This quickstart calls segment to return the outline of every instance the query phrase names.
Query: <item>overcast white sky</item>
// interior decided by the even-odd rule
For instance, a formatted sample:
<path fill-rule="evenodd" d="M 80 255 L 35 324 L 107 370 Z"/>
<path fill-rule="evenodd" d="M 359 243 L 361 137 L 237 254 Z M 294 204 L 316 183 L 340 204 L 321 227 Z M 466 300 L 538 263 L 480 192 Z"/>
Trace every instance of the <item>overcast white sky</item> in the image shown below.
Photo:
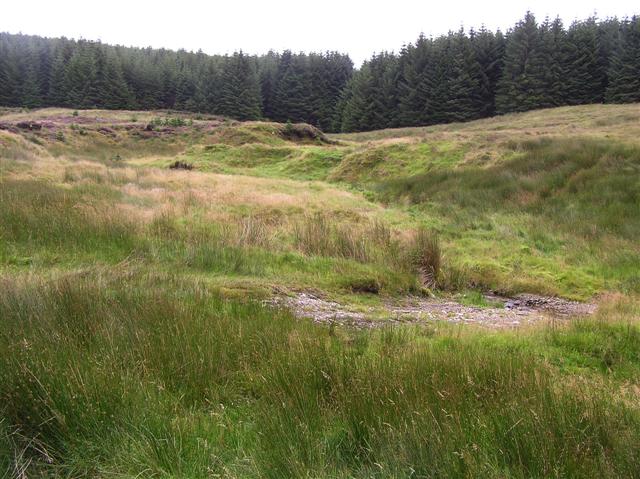
<path fill-rule="evenodd" d="M 640 3 L 636 0 L 572 0 L 568 1 L 548 0 L 488 0 L 480 1 L 372 0 L 359 2 L 343 0 L 296 1 L 292 0 L 241 0 L 207 1 L 181 0 L 163 1 L 111 0 L 95 2 L 88 0 L 2 0 L 0 11 L 0 31 L 101 40 L 106 43 L 194 50 L 201 49 L 208 54 L 230 53 L 238 49 L 251 53 L 263 53 L 269 50 L 319 51 L 336 50 L 350 54 L 357 66 L 375 51 L 399 49 L 402 44 L 414 41 L 421 31 L 430 36 L 465 27 L 478 27 L 483 24 L 492 30 L 509 28 L 530 9 L 539 18 L 559 15 L 567 24 L 576 18 L 583 19 L 597 11 L 598 17 L 617 16 L 622 17 L 640 13 Z"/>

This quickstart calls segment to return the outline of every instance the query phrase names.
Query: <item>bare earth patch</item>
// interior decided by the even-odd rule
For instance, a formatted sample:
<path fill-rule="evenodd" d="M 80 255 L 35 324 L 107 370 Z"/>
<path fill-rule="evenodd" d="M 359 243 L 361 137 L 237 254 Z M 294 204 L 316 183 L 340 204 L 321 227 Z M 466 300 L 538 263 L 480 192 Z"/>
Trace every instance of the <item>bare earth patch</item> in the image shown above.
<path fill-rule="evenodd" d="M 596 305 L 592 303 L 581 303 L 554 297 L 548 297 L 529 294 L 522 294 L 512 298 L 507 298 L 491 294 L 485 295 L 486 299 L 497 306 L 486 307 L 466 306 L 451 300 L 415 298 L 408 298 L 397 304 L 389 304 L 384 307 L 384 314 L 390 318 L 384 320 L 372 318 L 375 309 L 369 314 L 357 311 L 336 302 L 326 300 L 307 292 L 303 292 L 290 296 L 279 296 L 269 301 L 270 304 L 289 308 L 297 317 L 311 319 L 316 323 L 341 325 L 364 329 L 379 327 L 391 324 L 412 324 L 430 321 L 443 321 L 462 324 L 472 324 L 493 329 L 515 328 L 550 319 L 567 319 L 571 317 L 589 315 L 595 313 Z"/>

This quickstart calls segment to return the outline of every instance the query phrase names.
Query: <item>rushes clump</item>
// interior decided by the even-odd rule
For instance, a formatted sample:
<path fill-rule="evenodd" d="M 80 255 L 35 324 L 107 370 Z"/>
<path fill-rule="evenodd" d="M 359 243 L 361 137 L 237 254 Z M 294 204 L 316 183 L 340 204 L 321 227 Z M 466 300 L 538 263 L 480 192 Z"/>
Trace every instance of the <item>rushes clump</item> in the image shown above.
<path fill-rule="evenodd" d="M 403 246 L 396 232 L 380 220 L 371 221 L 366 219 L 359 223 L 342 224 L 327 214 L 319 213 L 305 217 L 293 225 L 293 237 L 295 246 L 306 254 L 350 259 L 363 263 L 374 263 L 404 270 L 400 252 Z"/>
<path fill-rule="evenodd" d="M 434 232 L 425 228 L 420 228 L 415 234 L 408 248 L 408 257 L 409 263 L 418 274 L 421 282 L 425 286 L 431 288 L 437 287 L 441 276 L 442 252 L 438 235 Z"/>

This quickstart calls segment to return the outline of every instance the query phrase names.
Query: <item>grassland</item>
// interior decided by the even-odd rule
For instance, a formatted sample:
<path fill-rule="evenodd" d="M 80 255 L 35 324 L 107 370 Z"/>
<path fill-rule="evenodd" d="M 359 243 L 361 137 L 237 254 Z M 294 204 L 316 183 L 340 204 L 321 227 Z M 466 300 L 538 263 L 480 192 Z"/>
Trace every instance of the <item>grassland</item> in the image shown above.
<path fill-rule="evenodd" d="M 335 477 L 640 477 L 640 299 L 640 105 L 556 108 L 464 124 L 325 137 L 307 128 L 265 123 L 240 123 L 172 112 L 2 111 L 0 117 L 0 477 Z M 500 332 L 436 323 L 363 331 L 318 326 L 259 300 L 305 290 L 369 311 L 384 323 L 384 304 L 409 296 L 437 295 L 482 305 L 486 290 L 557 295 L 599 303 L 596 316 Z M 191 170 L 169 169 L 177 160 L 195 167 Z"/>

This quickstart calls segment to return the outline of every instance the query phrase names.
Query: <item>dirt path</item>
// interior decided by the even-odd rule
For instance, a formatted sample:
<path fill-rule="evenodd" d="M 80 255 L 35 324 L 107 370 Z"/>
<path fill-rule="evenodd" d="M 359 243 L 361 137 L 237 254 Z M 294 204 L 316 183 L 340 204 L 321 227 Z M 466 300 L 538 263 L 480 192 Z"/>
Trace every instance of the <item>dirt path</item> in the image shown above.
<path fill-rule="evenodd" d="M 486 299 L 495 306 L 488 307 L 466 306 L 451 300 L 414 298 L 408 298 L 398 304 L 388 304 L 383 309 L 383 313 L 388 319 L 372 319 L 375 313 L 379 316 L 380 310 L 372 308 L 369 313 L 356 311 L 344 305 L 323 299 L 310 293 L 303 292 L 290 296 L 279 296 L 268 303 L 290 308 L 297 317 L 309 318 L 318 323 L 345 325 L 362 329 L 379 327 L 390 324 L 408 324 L 429 321 L 447 321 L 452 323 L 473 324 L 493 329 L 514 328 L 553 318 L 560 319 L 593 314 L 596 308 L 596 304 L 574 302 L 558 298 L 524 294 L 511 298 L 507 298 L 494 295 L 485 295 Z"/>

